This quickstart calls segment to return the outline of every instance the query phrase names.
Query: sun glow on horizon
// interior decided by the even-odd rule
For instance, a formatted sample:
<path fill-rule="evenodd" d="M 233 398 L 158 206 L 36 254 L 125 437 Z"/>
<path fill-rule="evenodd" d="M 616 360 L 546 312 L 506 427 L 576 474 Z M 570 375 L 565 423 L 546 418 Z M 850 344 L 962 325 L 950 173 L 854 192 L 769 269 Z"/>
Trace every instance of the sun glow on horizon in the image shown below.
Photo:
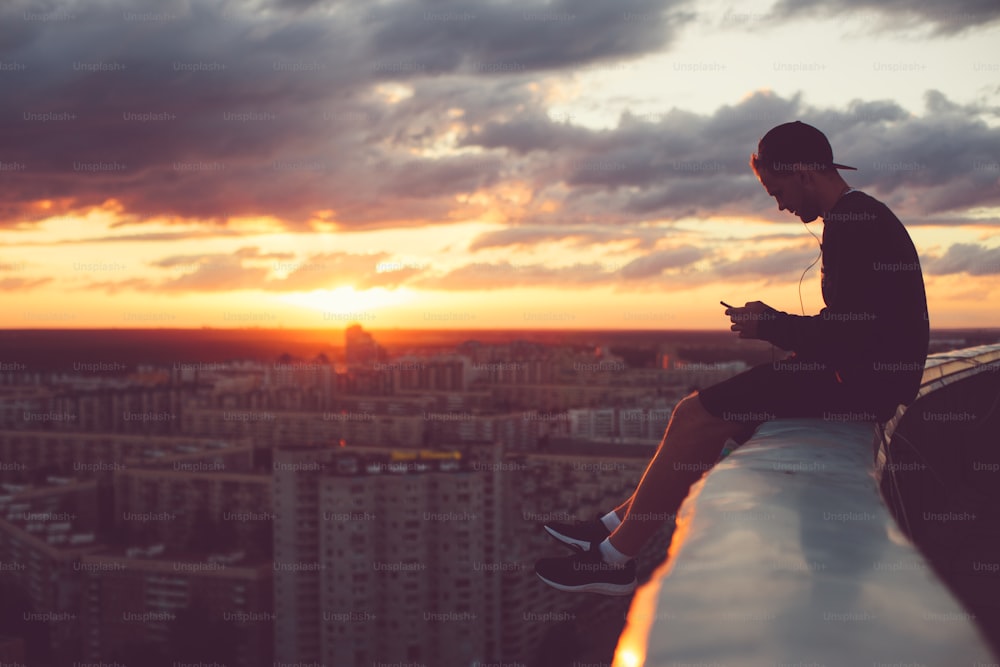
<path fill-rule="evenodd" d="M 360 290 L 349 286 L 332 289 L 320 289 L 307 292 L 296 292 L 280 296 L 279 301 L 321 312 L 326 316 L 335 319 L 348 316 L 357 316 L 361 319 L 367 319 L 363 316 L 373 317 L 380 308 L 409 304 L 416 298 L 412 290 L 405 288 L 389 289 L 378 287 Z"/>

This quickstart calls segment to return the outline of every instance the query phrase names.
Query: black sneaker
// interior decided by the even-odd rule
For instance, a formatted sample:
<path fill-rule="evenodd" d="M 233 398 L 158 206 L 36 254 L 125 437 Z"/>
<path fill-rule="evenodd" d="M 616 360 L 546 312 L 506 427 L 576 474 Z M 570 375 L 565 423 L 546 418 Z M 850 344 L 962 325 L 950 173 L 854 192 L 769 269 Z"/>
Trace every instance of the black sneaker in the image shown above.
<path fill-rule="evenodd" d="M 587 550 L 593 542 L 601 542 L 609 536 L 610 532 L 599 518 L 598 518 L 590 521 L 580 521 L 569 523 L 553 522 L 542 525 L 544 529 L 553 537 L 563 543 L 577 550 Z"/>
<path fill-rule="evenodd" d="M 592 542 L 586 551 L 581 550 L 570 556 L 559 558 L 544 558 L 536 562 L 535 569 L 536 575 L 547 584 L 559 590 L 571 592 L 590 592 L 613 596 L 625 596 L 631 594 L 637 586 L 635 560 L 629 560 L 625 565 L 617 566 L 605 563 L 600 556 L 599 542 Z"/>

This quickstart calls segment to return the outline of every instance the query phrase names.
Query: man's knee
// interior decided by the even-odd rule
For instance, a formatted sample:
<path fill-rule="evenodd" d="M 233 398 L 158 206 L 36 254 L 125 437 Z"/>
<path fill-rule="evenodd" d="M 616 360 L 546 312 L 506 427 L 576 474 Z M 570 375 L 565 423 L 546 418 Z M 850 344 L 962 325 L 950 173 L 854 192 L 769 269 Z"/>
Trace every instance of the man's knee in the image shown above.
<path fill-rule="evenodd" d="M 722 421 L 707 411 L 701 402 L 697 390 L 685 397 L 675 406 L 672 418 L 678 420 L 684 424 L 691 423 L 703 423 L 709 421 Z"/>
<path fill-rule="evenodd" d="M 716 416 L 709 412 L 702 403 L 696 390 L 684 398 L 675 406 L 670 426 L 684 432 L 691 431 L 708 434 L 721 434 L 725 437 L 731 437 L 742 443 L 750 438 L 760 422 L 735 422 L 726 420 Z"/>
<path fill-rule="evenodd" d="M 717 419 L 707 412 L 701 403 L 697 392 L 693 392 L 679 401 L 674 407 L 667 430 L 658 447 L 658 452 L 662 449 L 667 439 L 667 433 L 686 433 L 690 430 L 697 432 L 703 430 L 707 420 L 713 420 Z"/>

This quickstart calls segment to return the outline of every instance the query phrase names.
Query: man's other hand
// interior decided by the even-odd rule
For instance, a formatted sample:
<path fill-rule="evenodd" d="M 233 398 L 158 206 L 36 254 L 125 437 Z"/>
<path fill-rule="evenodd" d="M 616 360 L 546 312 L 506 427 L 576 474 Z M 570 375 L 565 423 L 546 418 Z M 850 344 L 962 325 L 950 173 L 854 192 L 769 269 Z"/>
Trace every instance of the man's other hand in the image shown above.
<path fill-rule="evenodd" d="M 729 316 L 733 324 L 730 329 L 739 334 L 739 338 L 752 339 L 759 339 L 759 323 L 764 320 L 774 320 L 778 311 L 759 301 L 745 303 L 743 308 L 727 308 L 724 313 Z"/>

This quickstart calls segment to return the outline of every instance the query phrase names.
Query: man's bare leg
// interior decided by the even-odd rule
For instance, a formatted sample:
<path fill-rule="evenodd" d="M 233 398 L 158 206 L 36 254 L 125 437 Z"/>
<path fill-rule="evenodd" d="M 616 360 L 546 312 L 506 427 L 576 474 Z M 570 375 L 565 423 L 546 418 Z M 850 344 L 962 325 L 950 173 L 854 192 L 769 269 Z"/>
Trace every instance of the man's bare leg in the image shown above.
<path fill-rule="evenodd" d="M 705 410 L 696 392 L 685 398 L 675 407 L 663 438 L 632 496 L 615 510 L 622 522 L 610 535 L 610 543 L 621 553 L 634 556 L 667 518 L 676 512 L 687 495 L 692 484 L 714 465 L 727 439 L 734 438 L 741 441 L 748 437 L 760 423 L 730 422 L 715 417 Z"/>
<path fill-rule="evenodd" d="M 634 491 L 632 495 L 618 506 L 613 509 L 620 521 L 623 520 L 627 514 L 635 498 L 636 492 Z M 644 478 L 649 469 L 653 464 L 653 462 L 664 446 L 664 444 L 667 440 L 665 436 L 659 444 L 656 452 L 647 465 L 647 469 L 642 478 Z M 746 429 L 746 436 L 750 435 L 757 425 L 756 423 Z M 697 397 L 697 391 L 688 397 Z M 736 436 L 727 436 L 731 438 Z M 720 454 L 721 452 L 721 445 L 720 447 Z M 699 407 L 701 407 L 699 401 Z M 740 435 L 744 435 L 742 432 Z M 669 430 L 669 423 L 668 428 Z"/>

